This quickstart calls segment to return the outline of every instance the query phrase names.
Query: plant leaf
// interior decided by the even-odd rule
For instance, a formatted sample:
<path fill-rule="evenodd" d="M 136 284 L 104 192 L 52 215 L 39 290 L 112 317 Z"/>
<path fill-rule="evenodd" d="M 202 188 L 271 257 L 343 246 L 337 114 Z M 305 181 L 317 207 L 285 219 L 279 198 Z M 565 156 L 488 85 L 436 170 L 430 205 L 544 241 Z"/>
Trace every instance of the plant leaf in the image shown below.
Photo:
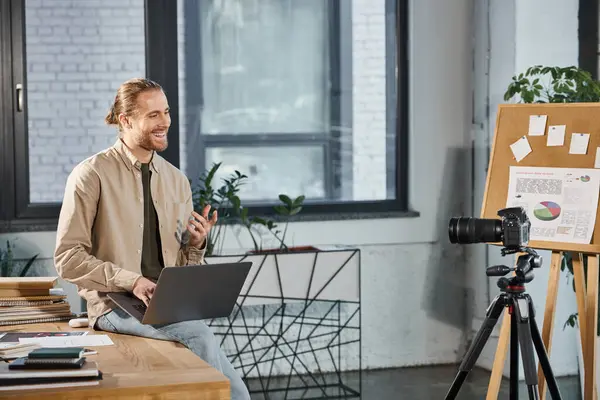
<path fill-rule="evenodd" d="M 32 257 L 32 258 L 28 260 L 27 264 L 25 265 L 20 274 L 20 277 L 25 277 L 31 267 L 38 256 L 40 254 L 37 254 Z"/>
<path fill-rule="evenodd" d="M 279 197 L 280 200 L 289 208 L 291 208 L 293 203 L 290 197 L 284 194 L 280 194 Z"/>

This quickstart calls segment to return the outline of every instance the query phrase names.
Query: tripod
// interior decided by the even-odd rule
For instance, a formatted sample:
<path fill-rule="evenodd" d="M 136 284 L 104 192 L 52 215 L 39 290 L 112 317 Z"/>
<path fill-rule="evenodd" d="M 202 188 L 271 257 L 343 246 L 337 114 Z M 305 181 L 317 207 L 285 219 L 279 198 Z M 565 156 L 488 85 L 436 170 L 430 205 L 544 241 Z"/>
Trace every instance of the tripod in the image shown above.
<path fill-rule="evenodd" d="M 455 399 L 464 381 L 476 362 L 504 308 L 507 307 L 511 318 L 510 355 L 510 382 L 509 391 L 511 400 L 517 400 L 519 380 L 518 375 L 519 369 L 518 358 L 520 345 L 526 383 L 530 400 L 540 398 L 534 355 L 534 346 L 539 359 L 548 387 L 552 400 L 560 400 L 561 396 L 535 319 L 535 312 L 533 302 L 530 296 L 526 293 L 524 284 L 533 281 L 533 274 L 532 269 L 541 266 L 541 257 L 532 250 L 522 248 L 517 250 L 527 252 L 518 257 L 515 269 L 503 265 L 489 267 L 485 273 L 489 276 L 502 276 L 511 271 L 515 271 L 515 275 L 510 278 L 499 278 L 498 285 L 502 292 L 491 302 L 486 312 L 486 318 L 463 359 L 458 372 L 445 398 L 446 400 Z M 503 255 L 509 252 L 503 249 Z"/>

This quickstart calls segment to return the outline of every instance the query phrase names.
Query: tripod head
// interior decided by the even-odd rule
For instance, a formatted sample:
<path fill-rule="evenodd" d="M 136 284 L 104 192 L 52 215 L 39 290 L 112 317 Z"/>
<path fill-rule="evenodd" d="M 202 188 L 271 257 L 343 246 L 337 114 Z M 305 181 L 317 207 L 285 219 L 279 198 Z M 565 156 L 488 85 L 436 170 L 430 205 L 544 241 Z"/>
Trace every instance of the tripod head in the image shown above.
<path fill-rule="evenodd" d="M 511 291 L 516 291 L 520 292 L 524 290 L 524 284 L 531 282 L 534 278 L 533 269 L 542 267 L 542 257 L 532 249 L 525 247 L 517 248 L 502 248 L 502 255 L 518 253 L 523 253 L 517 257 L 516 267 L 512 268 L 504 265 L 489 266 L 486 270 L 486 276 L 501 276 L 497 283 L 498 287 L 504 292 Z M 512 271 L 516 274 L 509 278 L 502 277 Z"/>

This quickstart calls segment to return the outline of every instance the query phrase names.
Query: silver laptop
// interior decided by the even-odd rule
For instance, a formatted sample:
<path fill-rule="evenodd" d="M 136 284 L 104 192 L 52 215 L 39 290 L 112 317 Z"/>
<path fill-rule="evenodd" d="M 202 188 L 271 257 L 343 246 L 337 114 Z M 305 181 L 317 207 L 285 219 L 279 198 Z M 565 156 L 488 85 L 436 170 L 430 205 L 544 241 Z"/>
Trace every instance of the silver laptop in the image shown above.
<path fill-rule="evenodd" d="M 202 320 L 229 316 L 232 312 L 253 262 L 238 262 L 236 263 L 209 264 L 163 268 L 158 280 L 154 293 L 147 307 L 142 301 L 129 292 L 113 292 L 106 294 L 112 301 L 131 316 L 144 324 L 163 324 L 179 322 L 189 320 Z"/>

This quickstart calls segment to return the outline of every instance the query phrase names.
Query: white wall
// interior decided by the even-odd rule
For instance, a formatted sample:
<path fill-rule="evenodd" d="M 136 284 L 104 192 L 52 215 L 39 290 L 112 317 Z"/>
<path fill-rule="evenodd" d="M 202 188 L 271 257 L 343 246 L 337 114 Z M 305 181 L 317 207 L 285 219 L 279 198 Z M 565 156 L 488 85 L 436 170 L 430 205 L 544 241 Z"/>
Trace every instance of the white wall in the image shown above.
<path fill-rule="evenodd" d="M 462 354 L 466 321 L 465 296 L 467 271 L 463 259 L 464 247 L 448 246 L 447 227 L 449 216 L 470 213 L 470 153 L 468 147 L 471 117 L 472 33 L 472 2 L 468 0 L 412 0 L 410 4 L 410 123 L 410 205 L 422 214 L 417 218 L 395 219 L 374 219 L 295 223 L 290 226 L 290 237 L 295 245 L 310 244 L 316 245 L 339 244 L 360 246 L 362 252 L 363 366 L 370 368 L 456 362 Z M 19 236 L 19 250 L 23 256 L 40 251 L 45 258 L 51 257 L 55 236 L 54 232 L 0 234 L 0 240 Z M 239 243 L 232 238 L 226 245 L 230 248 L 251 247 L 247 237 L 242 235 Z"/>
<path fill-rule="evenodd" d="M 475 99 L 476 109 L 473 129 L 475 146 L 475 215 L 479 215 L 484 188 L 490 143 L 493 138 L 498 104 L 504 103 L 503 96 L 512 76 L 535 64 L 567 66 L 578 64 L 578 0 L 487 0 L 477 3 L 476 12 L 475 61 Z M 570 284 L 561 274 L 550 361 L 556 376 L 578 374 L 575 330 L 570 328 L 563 329 L 564 323 L 570 314 L 576 311 L 575 297 Z M 499 264 L 514 265 L 514 257 L 502 257 L 498 247 L 478 246 L 471 252 L 469 275 L 479 275 L 474 286 L 475 318 L 472 325 L 473 333 L 479 328 L 485 315 L 485 307 L 499 292 L 496 283 L 497 278 L 485 281 L 485 266 Z M 538 327 L 542 328 L 551 252 L 542 250 L 543 267 L 535 271 L 535 279 L 527 287 L 536 307 Z M 479 360 L 478 365 L 491 368 L 497 345 L 497 335 L 502 322 L 498 322 L 497 328 Z M 508 375 L 509 362 L 507 357 L 504 373 Z M 486 112 L 486 103 L 490 108 L 489 118 Z"/>

